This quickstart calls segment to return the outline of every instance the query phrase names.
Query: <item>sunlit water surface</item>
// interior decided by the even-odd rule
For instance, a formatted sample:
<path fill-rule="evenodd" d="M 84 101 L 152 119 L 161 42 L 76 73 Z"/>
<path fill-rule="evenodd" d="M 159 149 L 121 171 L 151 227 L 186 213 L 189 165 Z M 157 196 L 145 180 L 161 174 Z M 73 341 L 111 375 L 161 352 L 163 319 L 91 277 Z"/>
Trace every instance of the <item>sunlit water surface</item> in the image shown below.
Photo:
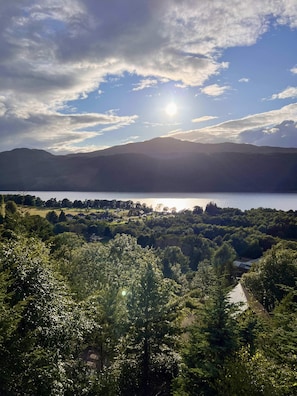
<path fill-rule="evenodd" d="M 59 201 L 67 197 L 70 201 L 79 200 L 93 200 L 97 199 L 116 200 L 139 202 L 144 203 L 148 206 L 158 210 L 166 209 L 179 211 L 185 209 L 193 209 L 194 206 L 200 206 L 204 208 L 210 202 L 214 202 L 220 207 L 224 208 L 228 207 L 237 208 L 244 210 L 261 207 L 287 211 L 290 210 L 297 210 L 297 193 L 134 193 L 98 192 L 80 192 L 58 191 L 1 191 L 2 194 L 25 194 L 33 195 L 40 198 L 45 201 L 51 198 L 55 198 Z"/>

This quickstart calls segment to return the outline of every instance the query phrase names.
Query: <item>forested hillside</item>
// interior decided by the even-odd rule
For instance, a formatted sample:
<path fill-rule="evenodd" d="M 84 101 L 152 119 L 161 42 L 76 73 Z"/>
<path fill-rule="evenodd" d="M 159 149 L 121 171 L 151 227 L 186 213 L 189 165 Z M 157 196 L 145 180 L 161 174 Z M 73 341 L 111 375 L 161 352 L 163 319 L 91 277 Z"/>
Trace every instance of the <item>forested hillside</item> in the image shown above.
<path fill-rule="evenodd" d="M 204 210 L 200 207 L 176 213 L 164 210 L 157 212 L 139 203 L 116 201 L 42 201 L 37 197 L 12 195 L 2 197 L 0 204 L 0 394 L 6 396 L 67 395 L 108 396 L 170 396 L 295 395 L 297 390 L 296 360 L 297 352 L 297 301 L 296 288 L 297 266 L 297 212 L 256 209 L 245 211 L 218 208 L 215 203 L 209 203 Z M 248 292 L 249 308 L 243 312 L 229 299 L 228 293 L 239 281 Z M 249 272 L 239 270 L 234 264 L 235 259 L 243 261 L 255 259 Z"/>
<path fill-rule="evenodd" d="M 7 152 L 0 153 L 0 167 L 6 171 L 0 173 L 0 191 L 93 191 L 144 192 L 297 192 L 297 150 L 292 148 L 259 147 L 250 145 L 226 143 L 216 144 L 207 144 L 191 143 L 168 138 L 158 138 L 147 142 L 129 144 L 91 153 L 84 153 L 68 155 L 54 155 L 41 150 L 17 149 Z"/>

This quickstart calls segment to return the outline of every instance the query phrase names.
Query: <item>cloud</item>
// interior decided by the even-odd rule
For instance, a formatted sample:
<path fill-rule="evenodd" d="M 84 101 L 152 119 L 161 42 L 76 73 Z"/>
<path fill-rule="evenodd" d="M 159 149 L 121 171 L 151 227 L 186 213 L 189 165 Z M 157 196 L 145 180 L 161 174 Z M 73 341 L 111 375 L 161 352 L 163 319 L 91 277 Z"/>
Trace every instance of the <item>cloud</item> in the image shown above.
<path fill-rule="evenodd" d="M 136 142 L 134 141 L 136 140 L 141 136 L 135 135 L 131 136 L 129 136 L 129 137 L 121 141 L 123 142 L 120 143 L 125 144 Z"/>
<path fill-rule="evenodd" d="M 100 114 L 96 113 L 80 114 L 63 114 L 48 111 L 47 113 L 37 113 L 27 114 L 26 119 L 7 116 L 0 117 L 1 143 L 3 150 L 7 150 L 16 146 L 14 142 L 18 141 L 18 147 L 47 148 L 52 151 L 60 151 L 60 146 L 67 147 L 72 151 L 71 147 L 93 138 L 101 134 L 108 129 L 107 124 L 109 128 L 118 129 L 135 122 L 138 116 L 126 116 L 122 117 L 111 114 Z"/>
<path fill-rule="evenodd" d="M 229 47 L 253 45 L 270 27 L 272 23 L 297 28 L 297 3 L 293 0 L 284 1 L 272 0 L 241 2 L 237 0 L 197 2 L 190 0 L 125 0 L 102 1 L 88 0 L 11 0 L 0 2 L 0 114 L 1 148 L 5 149 L 14 145 L 16 140 L 21 144 L 51 147 L 70 141 L 75 142 L 90 138 L 88 134 L 77 131 L 77 124 L 64 117 L 62 113 L 69 101 L 86 98 L 89 93 L 100 90 L 100 84 L 106 81 L 107 76 L 120 76 L 127 72 L 135 73 L 144 80 L 173 81 L 181 86 L 203 86 L 209 78 L 217 75 L 229 65 L 221 60 L 222 52 Z M 220 96 L 228 89 L 215 84 L 202 88 L 207 95 Z M 94 123 L 84 120 L 80 128 L 88 128 Z M 119 121 L 112 125 L 128 125 Z"/>
<path fill-rule="evenodd" d="M 286 89 L 279 93 L 275 94 L 273 94 L 269 100 L 283 99 L 292 98 L 296 98 L 297 96 L 297 87 L 287 87 Z"/>
<path fill-rule="evenodd" d="M 223 95 L 226 91 L 230 89 L 230 86 L 220 86 L 217 84 L 211 84 L 213 85 L 209 85 L 203 88 L 201 88 L 201 92 L 209 96 L 214 96 L 214 97 Z"/>
<path fill-rule="evenodd" d="M 239 119 L 231 120 L 207 127 L 185 131 L 170 132 L 170 136 L 180 139 L 196 142 L 223 142 L 227 141 L 238 142 L 242 142 L 242 133 L 247 133 L 248 131 L 263 130 L 267 130 L 281 124 L 285 121 L 290 120 L 297 120 L 297 102 L 283 107 L 280 109 L 252 115 Z M 295 146 L 297 147 L 297 136 Z"/>
<path fill-rule="evenodd" d="M 166 122 L 161 123 L 159 122 L 154 122 L 144 121 L 143 124 L 144 127 L 147 128 L 153 128 L 168 127 L 177 126 L 181 124 L 178 122 L 170 122 L 172 123 Z"/>
<path fill-rule="evenodd" d="M 215 116 L 203 116 L 198 118 L 192 119 L 192 123 L 198 123 L 207 121 L 219 118 Z"/>
<path fill-rule="evenodd" d="M 297 66 L 296 66 L 291 69 L 290 70 L 293 74 L 297 74 Z"/>
<path fill-rule="evenodd" d="M 270 128 L 261 128 L 253 130 L 247 131 L 243 131 L 239 136 L 239 142 L 250 143 L 257 145 L 267 146 L 284 147 L 297 147 L 297 121 L 287 120 L 281 123 Z"/>
<path fill-rule="evenodd" d="M 78 147 L 76 146 L 69 145 L 66 143 L 62 145 L 61 144 L 53 149 L 54 148 L 50 148 L 50 151 L 55 151 L 53 152 L 57 155 L 61 155 L 73 153 L 77 153 L 78 149 Z M 81 153 L 85 153 L 92 152 L 109 148 L 111 146 L 101 145 L 90 145 L 84 146 L 79 145 L 79 151 Z"/>
<path fill-rule="evenodd" d="M 179 83 L 176 83 L 175 86 L 176 88 L 185 89 L 187 88 L 187 85 Z"/>
<path fill-rule="evenodd" d="M 237 81 L 241 83 L 245 83 L 249 82 L 249 78 L 244 78 L 246 77 L 240 79 Z"/>
<path fill-rule="evenodd" d="M 143 124 L 145 128 L 151 128 L 160 127 L 164 126 L 164 123 L 154 122 L 144 121 Z"/>
<path fill-rule="evenodd" d="M 133 91 L 138 91 L 155 86 L 158 84 L 158 80 L 154 79 L 142 79 L 138 84 L 134 84 L 137 86 L 131 90 Z"/>

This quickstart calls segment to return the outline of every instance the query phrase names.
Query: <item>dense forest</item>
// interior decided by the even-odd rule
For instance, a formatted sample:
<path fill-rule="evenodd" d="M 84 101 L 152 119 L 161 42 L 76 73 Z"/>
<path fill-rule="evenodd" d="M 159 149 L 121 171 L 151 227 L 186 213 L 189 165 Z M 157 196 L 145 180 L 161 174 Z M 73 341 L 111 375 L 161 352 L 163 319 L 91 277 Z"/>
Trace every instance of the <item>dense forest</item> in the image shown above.
<path fill-rule="evenodd" d="M 220 208 L 211 201 L 205 208 L 197 207 L 179 212 L 168 208 L 152 209 L 141 203 L 100 200 L 93 201 L 43 200 L 29 195 L 6 195 L 1 197 L 0 208 L 0 394 L 4 396 L 81 396 L 178 396 L 297 395 L 297 389 L 297 211 L 287 212 L 261 208 L 244 211 L 234 208 Z M 247 292 L 249 309 L 244 310 L 230 300 L 229 293 L 239 282 Z M 249 271 L 236 267 L 235 260 L 241 262 L 254 261 Z"/>

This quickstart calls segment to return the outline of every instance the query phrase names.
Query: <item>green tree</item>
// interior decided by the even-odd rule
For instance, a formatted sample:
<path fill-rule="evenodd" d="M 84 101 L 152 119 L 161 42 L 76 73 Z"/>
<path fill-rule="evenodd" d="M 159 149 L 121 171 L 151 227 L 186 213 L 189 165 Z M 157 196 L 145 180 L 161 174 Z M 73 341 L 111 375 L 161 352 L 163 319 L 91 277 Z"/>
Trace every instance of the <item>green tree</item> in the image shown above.
<path fill-rule="evenodd" d="M 199 206 L 194 206 L 193 210 L 193 214 L 198 215 L 204 214 L 203 213 L 203 208 Z"/>
<path fill-rule="evenodd" d="M 0 202 L 0 215 L 3 219 L 5 216 L 5 208 L 4 195 L 1 195 Z"/>
<path fill-rule="evenodd" d="M 275 307 L 285 296 L 289 291 L 295 287 L 297 276 L 297 252 L 293 250 L 284 248 L 280 243 L 270 250 L 266 252 L 265 256 L 256 264 L 253 267 L 250 272 L 244 275 L 242 279 L 245 285 L 270 313 Z"/>
<path fill-rule="evenodd" d="M 189 264 L 189 259 L 184 255 L 179 247 L 175 246 L 168 246 L 162 251 L 160 251 L 160 256 L 162 263 L 162 268 L 164 276 L 168 278 L 172 279 L 177 282 L 180 286 L 180 293 L 184 293 L 188 288 L 188 282 L 186 274 L 190 271 Z"/>
<path fill-rule="evenodd" d="M 217 393 L 214 393 L 218 396 L 235 396 L 239 395 L 244 396 L 257 396 L 261 395 L 266 396 L 273 396 L 286 395 L 275 387 L 273 381 L 273 365 L 271 361 L 267 359 L 261 351 L 257 350 L 255 354 L 251 354 L 248 348 L 242 347 L 234 356 L 227 358 L 220 378 L 218 382 Z"/>
<path fill-rule="evenodd" d="M 271 361 L 272 375 L 270 376 L 275 388 L 278 390 L 278 394 L 287 395 L 292 395 L 296 393 L 297 389 L 297 375 L 296 368 L 297 346 L 297 294 L 296 289 L 289 291 L 274 310 L 272 320 L 267 325 L 265 337 L 262 337 L 262 348 L 267 359 Z"/>
<path fill-rule="evenodd" d="M 10 200 L 11 201 L 7 201 L 5 205 L 5 213 L 8 214 L 12 214 L 12 215 L 16 213 L 17 213 L 18 208 L 17 207 L 16 203 L 15 202 Z"/>
<path fill-rule="evenodd" d="M 51 223 L 49 221 L 42 217 L 38 215 L 30 215 L 26 214 L 22 219 L 21 223 L 24 230 L 24 234 L 25 234 L 29 237 L 35 236 L 43 240 L 44 241 L 48 240 L 53 234 L 53 227 Z"/>
<path fill-rule="evenodd" d="M 65 213 L 62 209 L 61 211 L 58 218 L 58 222 L 66 222 L 67 220 L 67 218 Z"/>
<path fill-rule="evenodd" d="M 220 381 L 227 359 L 232 357 L 238 349 L 238 330 L 235 318 L 233 314 L 234 310 L 221 286 L 217 284 L 213 291 L 212 295 L 206 300 L 205 304 L 197 314 L 195 324 L 190 328 L 189 339 L 183 354 L 184 362 L 184 367 L 180 376 L 176 382 L 175 387 L 174 395 L 192 396 L 200 396 L 216 395 L 220 386 Z"/>
<path fill-rule="evenodd" d="M 11 285 L 11 282 L 9 278 L 9 271 L 3 269 L 1 264 L 0 271 L 0 357 L 1 361 L 0 378 L 0 393 L 3 394 L 4 390 L 4 384 L 10 379 L 11 371 L 9 368 L 9 364 L 7 364 L 7 357 L 9 358 L 10 349 L 9 348 L 10 343 L 14 336 L 20 324 L 20 322 L 25 305 L 26 304 L 22 302 L 12 305 L 11 302 L 11 295 L 8 291 Z"/>
<path fill-rule="evenodd" d="M 11 242 L 0 244 L 0 274 L 7 274 L 8 280 L 8 285 L 6 301 L 13 311 L 19 312 L 19 306 L 23 306 L 17 326 L 13 325 L 8 337 L 5 333 L 1 351 L 1 394 L 13 395 L 64 395 L 67 390 L 71 390 L 71 372 L 78 363 L 78 356 L 82 349 L 84 339 L 96 325 L 87 315 L 80 311 L 78 306 L 73 301 L 67 288 L 61 279 L 57 276 L 49 258 L 49 253 L 44 244 L 36 239 L 20 238 Z"/>
<path fill-rule="evenodd" d="M 212 291 L 214 286 L 215 286 L 217 279 L 215 273 L 214 266 L 210 264 L 210 262 L 206 260 L 205 260 L 200 263 L 198 268 L 196 272 L 194 274 L 191 284 L 191 288 L 200 294 L 198 295 L 202 298 L 207 298 Z"/>
<path fill-rule="evenodd" d="M 156 269 L 152 263 L 147 263 L 139 279 L 135 281 L 127 295 L 128 325 L 128 332 L 122 341 L 121 352 L 118 362 L 120 368 L 119 389 L 119 395 L 137 395 L 150 396 L 158 394 L 170 394 L 170 382 L 177 373 L 178 365 L 178 356 L 174 349 L 176 342 L 176 326 L 174 322 L 175 317 L 174 306 L 171 300 L 173 296 L 170 290 L 170 283 L 162 278 L 160 271 Z"/>
<path fill-rule="evenodd" d="M 57 213 L 54 211 L 50 211 L 46 214 L 46 218 L 50 223 L 55 224 L 57 223 L 59 219 Z"/>
<path fill-rule="evenodd" d="M 235 269 L 233 265 L 233 261 L 235 260 L 236 256 L 236 252 L 228 242 L 224 242 L 215 253 L 213 257 L 213 263 L 215 271 L 218 277 L 223 277 L 225 286 L 228 286 L 234 283 L 235 277 Z"/>

